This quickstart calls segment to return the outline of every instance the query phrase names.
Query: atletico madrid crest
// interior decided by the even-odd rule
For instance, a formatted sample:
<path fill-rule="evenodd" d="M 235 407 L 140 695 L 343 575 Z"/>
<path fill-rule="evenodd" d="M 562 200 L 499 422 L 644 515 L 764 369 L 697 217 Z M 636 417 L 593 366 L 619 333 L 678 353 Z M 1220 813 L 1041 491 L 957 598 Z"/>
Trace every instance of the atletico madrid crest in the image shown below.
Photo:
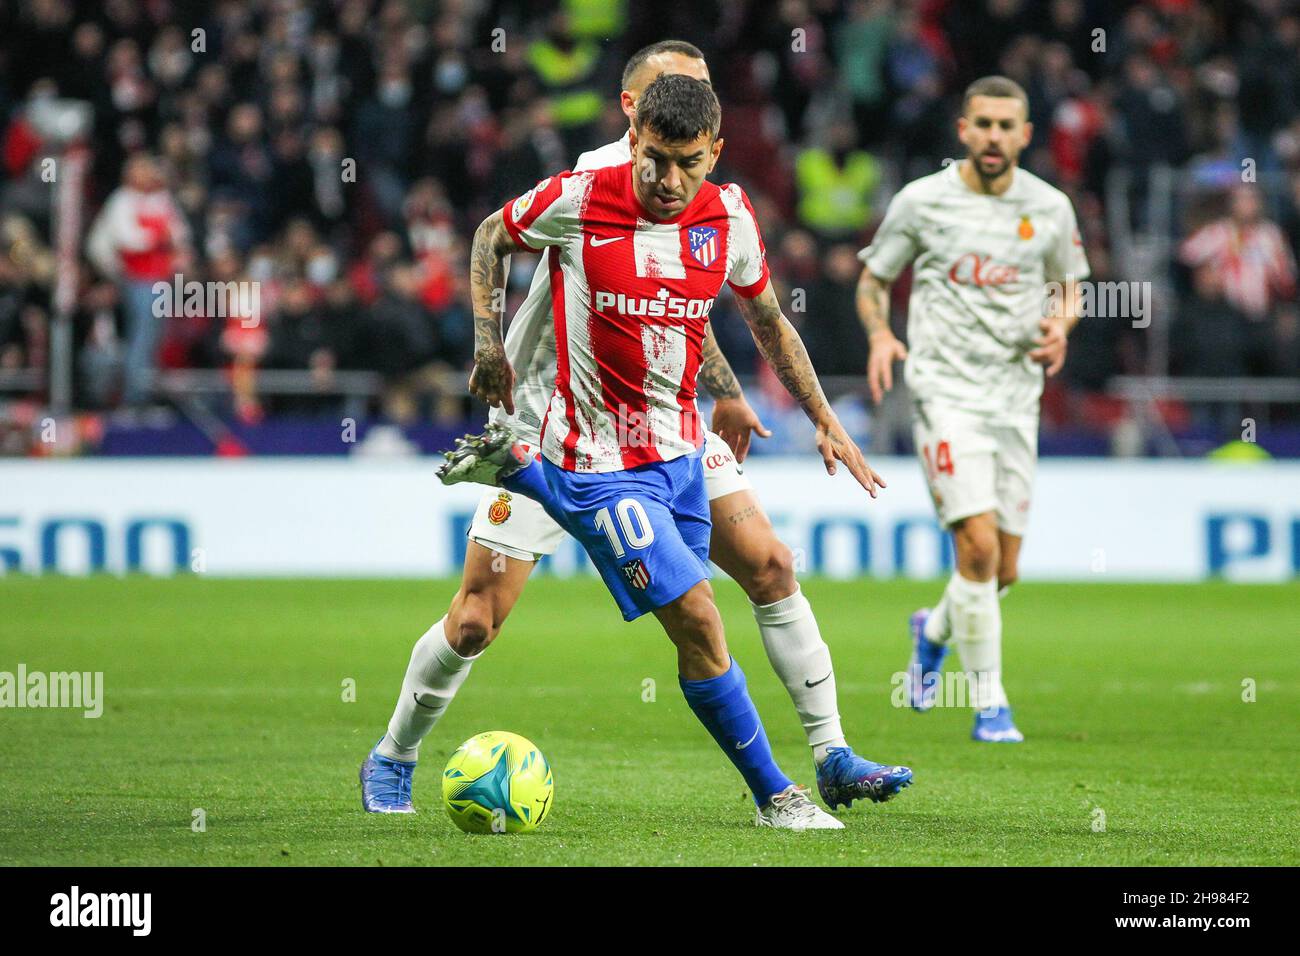
<path fill-rule="evenodd" d="M 717 229 L 713 227 L 691 227 L 688 231 L 689 248 L 694 257 L 704 268 L 710 266 L 717 257 L 718 251 Z"/>
<path fill-rule="evenodd" d="M 640 559 L 635 559 L 622 565 L 621 569 L 628 585 L 644 591 L 650 583 L 649 573 Z"/>

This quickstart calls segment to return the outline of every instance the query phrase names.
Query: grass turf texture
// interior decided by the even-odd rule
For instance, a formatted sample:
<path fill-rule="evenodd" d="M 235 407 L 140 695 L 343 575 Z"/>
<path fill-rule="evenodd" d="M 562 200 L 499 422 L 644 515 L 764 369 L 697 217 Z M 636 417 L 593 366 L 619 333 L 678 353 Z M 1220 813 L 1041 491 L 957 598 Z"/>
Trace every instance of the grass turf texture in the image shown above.
<path fill-rule="evenodd" d="M 907 663 L 907 614 L 938 596 L 937 583 L 809 581 L 804 585 L 831 645 L 847 737 L 864 756 L 914 767 L 915 785 L 888 805 L 855 804 L 841 833 L 791 834 L 756 829 L 742 782 L 689 712 L 677 686 L 672 649 L 652 618 L 624 626 L 598 580 L 537 579 L 422 750 L 412 818 L 366 815 L 360 809 L 356 767 L 384 729 L 413 640 L 445 609 L 453 583 L 17 578 L 0 581 L 0 671 L 104 671 L 106 706 L 97 721 L 70 710 L 0 710 L 0 864 L 420 864 L 463 865 L 544 864 L 1087 864 L 1295 864 L 1300 861 L 1300 803 L 1293 780 L 1300 743 L 1300 586 L 1020 585 L 1004 603 L 1007 685 L 1028 743 L 1017 747 L 969 742 L 970 713 L 953 708 L 920 715 L 890 706 L 891 675 Z M 460 741 L 486 729 L 511 729 L 538 743 L 555 769 L 556 809 L 536 834 L 469 837 L 456 830 L 441 808 L 439 778 L 445 759 Z M 739 589 L 723 578 L 716 584 L 733 652 L 742 663 L 782 767 L 801 783 L 814 783 L 809 755 L 788 697 L 769 667 Z M 206 811 L 206 832 L 191 831 L 194 808 Z M 1258 701 L 1242 702 L 1245 678 L 1256 681 Z M 355 680 L 356 702 L 343 700 L 347 678 Z M 647 677 L 656 683 L 654 702 L 643 702 Z"/>

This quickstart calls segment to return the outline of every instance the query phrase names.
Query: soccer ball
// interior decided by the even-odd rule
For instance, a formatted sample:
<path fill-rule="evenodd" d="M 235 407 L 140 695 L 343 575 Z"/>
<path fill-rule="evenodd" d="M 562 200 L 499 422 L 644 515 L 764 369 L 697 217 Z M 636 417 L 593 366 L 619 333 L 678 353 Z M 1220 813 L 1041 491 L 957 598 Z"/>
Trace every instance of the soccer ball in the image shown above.
<path fill-rule="evenodd" d="M 552 807 L 553 775 L 546 759 L 533 743 L 520 735 L 503 731 L 492 731 L 479 734 L 464 742 L 451 756 L 444 770 L 442 784 L 444 805 L 453 822 L 467 833 L 516 833 L 532 831 L 542 823 Z"/>

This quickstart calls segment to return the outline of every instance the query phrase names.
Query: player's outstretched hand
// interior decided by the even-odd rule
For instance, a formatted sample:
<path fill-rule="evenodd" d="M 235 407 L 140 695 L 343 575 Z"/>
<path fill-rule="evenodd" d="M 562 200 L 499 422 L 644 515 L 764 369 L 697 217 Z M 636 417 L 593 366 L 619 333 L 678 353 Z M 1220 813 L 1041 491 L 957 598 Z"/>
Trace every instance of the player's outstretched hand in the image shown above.
<path fill-rule="evenodd" d="M 907 347 L 891 332 L 881 331 L 871 337 L 867 374 L 870 391 L 874 403 L 878 405 L 882 401 L 884 393 L 890 391 L 893 385 L 893 362 L 907 359 Z"/>
<path fill-rule="evenodd" d="M 886 484 L 882 477 L 870 467 L 859 449 L 837 420 L 833 420 L 830 424 L 818 427 L 816 435 L 817 447 L 823 458 L 828 475 L 834 475 L 837 471 L 837 462 L 843 462 L 854 477 L 873 498 L 877 497 L 877 488 L 885 488 Z"/>
<path fill-rule="evenodd" d="M 747 456 L 753 433 L 762 438 L 771 437 L 771 433 L 763 424 L 755 411 L 743 397 L 715 400 L 712 418 L 711 430 L 723 439 L 732 450 L 738 463 L 743 463 Z"/>
<path fill-rule="evenodd" d="M 1039 347 L 1027 353 L 1032 360 L 1046 367 L 1046 374 L 1050 377 L 1058 373 L 1064 365 L 1067 347 L 1067 335 L 1063 321 L 1057 318 L 1044 318 L 1040 320 L 1039 326 L 1044 334 L 1033 341 Z"/>
<path fill-rule="evenodd" d="M 483 400 L 491 407 L 503 407 L 508 414 L 514 415 L 513 393 L 515 377 L 514 372 L 502 349 L 489 352 L 480 352 L 475 354 L 475 365 L 469 378 L 469 390 L 471 394 Z"/>

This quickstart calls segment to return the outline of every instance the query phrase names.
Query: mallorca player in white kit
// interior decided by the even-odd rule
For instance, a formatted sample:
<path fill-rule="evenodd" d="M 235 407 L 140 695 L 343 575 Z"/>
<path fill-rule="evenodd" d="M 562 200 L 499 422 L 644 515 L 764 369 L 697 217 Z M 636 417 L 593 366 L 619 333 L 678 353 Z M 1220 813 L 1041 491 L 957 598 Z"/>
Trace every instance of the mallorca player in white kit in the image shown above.
<path fill-rule="evenodd" d="M 908 700 L 918 712 L 933 707 L 943 659 L 951 642 L 956 644 L 969 679 L 968 699 L 977 712 L 972 738 L 992 742 L 1020 742 L 1002 682 L 1000 596 L 1017 578 L 1017 563 L 1027 520 L 1036 461 L 1039 403 L 1045 374 L 1054 375 L 1064 364 L 1068 334 L 1076 322 L 1075 283 L 1090 275 L 1069 197 L 1016 164 L 1032 134 L 1026 94 L 1013 80 L 994 76 L 978 80 L 965 91 L 957 132 L 968 153 L 964 160 L 909 184 L 895 196 L 870 246 L 858 254 L 864 265 L 857 293 L 858 311 L 871 343 L 867 378 L 876 403 L 892 385 L 892 362 L 902 359 L 915 413 L 914 440 L 941 523 L 953 533 L 957 566 L 936 608 L 916 611 L 911 620 L 913 655 L 909 667 Z M 891 334 L 888 315 L 889 286 L 912 260 L 916 260 L 908 313 L 908 347 Z"/>

